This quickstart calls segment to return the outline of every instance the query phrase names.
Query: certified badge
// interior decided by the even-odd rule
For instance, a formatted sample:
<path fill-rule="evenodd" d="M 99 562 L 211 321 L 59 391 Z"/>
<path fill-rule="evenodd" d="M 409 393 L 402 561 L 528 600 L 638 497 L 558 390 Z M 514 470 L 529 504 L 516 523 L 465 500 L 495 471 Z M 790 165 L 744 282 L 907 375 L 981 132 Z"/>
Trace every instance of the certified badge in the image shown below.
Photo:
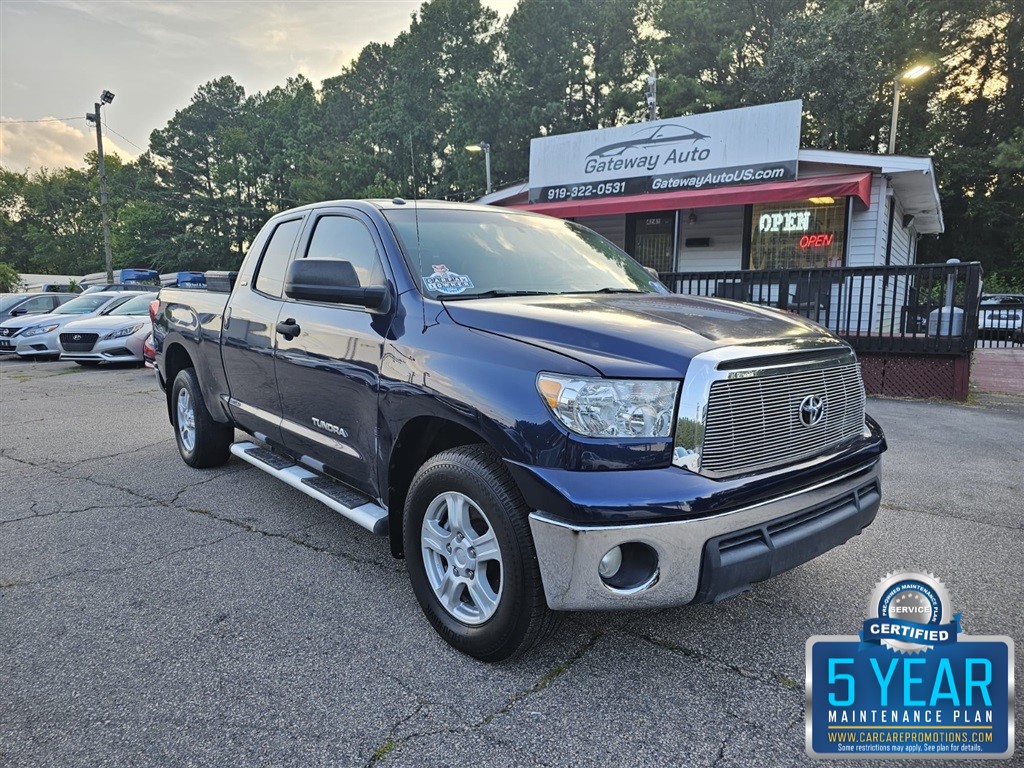
<path fill-rule="evenodd" d="M 882 644 L 894 650 L 907 653 L 916 653 L 931 649 L 934 645 L 954 642 L 959 631 L 960 614 L 951 617 L 949 594 L 942 582 L 932 574 L 910 573 L 888 574 L 879 581 L 871 595 L 868 605 L 868 618 L 863 624 L 862 641 Z"/>

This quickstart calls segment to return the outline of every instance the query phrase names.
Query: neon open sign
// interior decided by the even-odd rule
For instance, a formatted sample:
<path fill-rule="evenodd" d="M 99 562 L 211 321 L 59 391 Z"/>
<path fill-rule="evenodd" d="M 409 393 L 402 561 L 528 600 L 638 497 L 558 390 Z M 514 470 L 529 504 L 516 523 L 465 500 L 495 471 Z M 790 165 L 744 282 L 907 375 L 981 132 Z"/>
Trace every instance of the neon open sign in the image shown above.
<path fill-rule="evenodd" d="M 799 248 L 803 249 L 830 246 L 834 243 L 834 234 L 830 233 L 820 233 L 822 234 L 803 235 L 799 241 Z"/>
<path fill-rule="evenodd" d="M 807 231 L 810 227 L 811 212 L 807 210 L 802 211 L 787 211 L 762 214 L 759 219 L 759 231 L 764 232 L 788 232 Z"/>

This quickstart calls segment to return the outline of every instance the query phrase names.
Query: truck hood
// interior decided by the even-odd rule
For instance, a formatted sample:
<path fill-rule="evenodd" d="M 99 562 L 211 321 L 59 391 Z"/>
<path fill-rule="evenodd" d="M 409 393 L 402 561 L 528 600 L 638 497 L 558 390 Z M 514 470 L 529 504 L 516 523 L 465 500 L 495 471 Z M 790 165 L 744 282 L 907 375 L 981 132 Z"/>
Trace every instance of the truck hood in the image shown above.
<path fill-rule="evenodd" d="M 474 299 L 444 302 L 449 316 L 460 325 L 518 340 L 563 354 L 590 365 L 605 376 L 678 378 L 684 375 L 691 359 L 697 354 L 722 346 L 777 342 L 798 344 L 812 340 L 835 339 L 826 329 L 794 314 L 723 300 L 688 296 L 651 294 L 588 294 Z"/>

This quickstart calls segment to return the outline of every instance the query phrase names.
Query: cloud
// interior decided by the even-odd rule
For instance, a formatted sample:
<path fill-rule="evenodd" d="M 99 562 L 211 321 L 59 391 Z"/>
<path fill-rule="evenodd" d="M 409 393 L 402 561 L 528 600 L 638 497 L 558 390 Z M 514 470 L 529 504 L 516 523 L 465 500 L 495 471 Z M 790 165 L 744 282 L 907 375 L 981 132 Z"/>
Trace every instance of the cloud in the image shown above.
<path fill-rule="evenodd" d="M 46 1 L 0 0 L 0 71 L 4 72 L 0 95 L 0 114 L 37 118 L 47 115 L 85 114 L 102 89 L 112 90 L 118 98 L 103 114 L 111 118 L 112 136 L 123 146 L 145 146 L 152 129 L 163 127 L 177 109 L 184 108 L 201 83 L 229 74 L 250 93 L 270 90 L 300 72 L 317 85 L 325 78 L 337 76 L 370 41 L 389 42 L 409 27 L 411 14 L 418 10 L 423 0 L 334 0 L 327 2 L 264 0 L 157 0 L 136 1 L 56 0 Z M 12 168 L 82 166 L 84 154 L 94 146 L 94 138 L 81 120 L 67 126 L 60 123 L 5 124 L 0 132 L 0 164 Z M 483 0 L 503 16 L 512 11 L 517 0 Z M 39 55 L 39 40 L 46 40 L 46 56 Z"/>
<path fill-rule="evenodd" d="M 25 123 L 8 122 L 8 118 L 0 117 L 0 166 L 13 171 L 35 170 L 43 167 L 54 169 L 69 166 L 82 169 L 86 165 L 85 154 L 95 149 L 95 131 L 58 121 Z M 126 160 L 132 160 L 136 155 L 118 146 L 109 136 L 104 136 L 104 151 L 106 155 L 115 154 Z"/>

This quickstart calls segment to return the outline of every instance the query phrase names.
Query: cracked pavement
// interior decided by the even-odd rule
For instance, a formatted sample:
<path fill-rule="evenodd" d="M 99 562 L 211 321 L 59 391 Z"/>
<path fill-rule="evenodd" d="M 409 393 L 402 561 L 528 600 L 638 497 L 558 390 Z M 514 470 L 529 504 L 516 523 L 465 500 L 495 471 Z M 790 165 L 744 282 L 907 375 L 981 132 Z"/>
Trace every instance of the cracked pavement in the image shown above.
<path fill-rule="evenodd" d="M 968 632 L 1024 638 L 1020 585 L 1024 574 L 1024 412 L 872 399 L 869 409 L 885 428 L 891 445 L 884 467 L 884 505 L 875 524 L 849 544 L 726 603 L 658 611 L 572 614 L 552 640 L 524 659 L 493 667 L 452 652 L 429 628 L 387 543 L 235 458 L 218 470 L 194 471 L 180 462 L 152 371 L 133 368 L 86 370 L 69 363 L 28 363 L 3 357 L 0 361 L 0 766 L 159 765 L 505 766 L 624 765 L 751 766 L 813 764 L 803 753 L 804 643 L 811 634 L 854 634 L 873 585 L 896 568 L 934 571 L 948 586 Z"/>

